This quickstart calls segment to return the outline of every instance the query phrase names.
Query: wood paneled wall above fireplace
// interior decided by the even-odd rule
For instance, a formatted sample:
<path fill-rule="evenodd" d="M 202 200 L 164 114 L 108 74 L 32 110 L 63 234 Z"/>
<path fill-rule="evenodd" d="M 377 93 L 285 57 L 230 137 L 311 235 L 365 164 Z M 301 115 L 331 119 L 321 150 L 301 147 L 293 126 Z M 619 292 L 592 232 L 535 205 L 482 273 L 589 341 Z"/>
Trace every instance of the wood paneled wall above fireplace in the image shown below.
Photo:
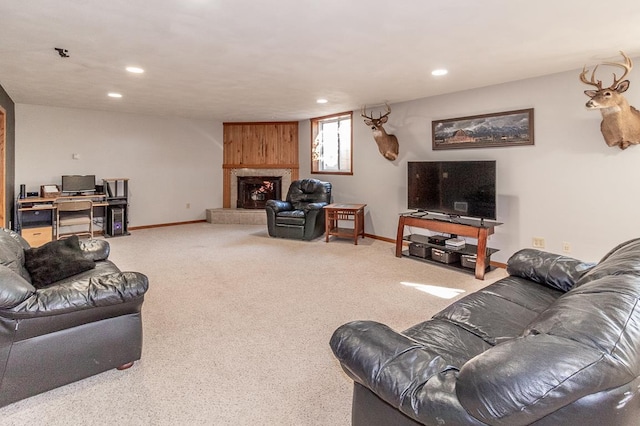
<path fill-rule="evenodd" d="M 232 169 L 291 169 L 291 180 L 297 180 L 299 175 L 298 142 L 298 122 L 257 122 L 253 123 L 223 123 L 223 208 L 236 207 L 231 205 L 231 189 Z M 289 188 L 283 188 L 284 193 Z"/>

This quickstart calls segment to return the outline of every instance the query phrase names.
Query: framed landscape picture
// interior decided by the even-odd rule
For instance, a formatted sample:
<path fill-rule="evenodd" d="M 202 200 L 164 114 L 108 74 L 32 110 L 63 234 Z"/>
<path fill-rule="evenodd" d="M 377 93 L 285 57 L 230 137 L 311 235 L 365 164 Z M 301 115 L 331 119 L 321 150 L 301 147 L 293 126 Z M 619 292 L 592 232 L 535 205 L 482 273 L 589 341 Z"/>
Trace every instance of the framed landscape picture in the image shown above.
<path fill-rule="evenodd" d="M 510 111 L 450 119 L 432 121 L 432 144 L 433 150 L 515 146 L 534 144 L 534 125 L 533 108 L 527 109 Z"/>

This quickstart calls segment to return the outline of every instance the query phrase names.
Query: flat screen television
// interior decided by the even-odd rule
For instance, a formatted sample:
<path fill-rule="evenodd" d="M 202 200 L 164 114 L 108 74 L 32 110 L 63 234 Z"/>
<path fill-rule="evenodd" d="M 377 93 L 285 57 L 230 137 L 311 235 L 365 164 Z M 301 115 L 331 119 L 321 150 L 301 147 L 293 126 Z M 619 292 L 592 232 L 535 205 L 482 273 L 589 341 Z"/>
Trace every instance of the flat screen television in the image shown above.
<path fill-rule="evenodd" d="M 418 162 L 408 162 L 408 208 L 427 212 L 440 213 L 453 216 L 461 216 L 486 219 L 496 219 L 496 161 L 422 161 Z"/>
<path fill-rule="evenodd" d="M 95 192 L 95 181 L 96 183 L 95 175 L 62 175 L 62 186 L 61 191 L 65 193 L 71 193 L 75 194 L 90 193 Z"/>

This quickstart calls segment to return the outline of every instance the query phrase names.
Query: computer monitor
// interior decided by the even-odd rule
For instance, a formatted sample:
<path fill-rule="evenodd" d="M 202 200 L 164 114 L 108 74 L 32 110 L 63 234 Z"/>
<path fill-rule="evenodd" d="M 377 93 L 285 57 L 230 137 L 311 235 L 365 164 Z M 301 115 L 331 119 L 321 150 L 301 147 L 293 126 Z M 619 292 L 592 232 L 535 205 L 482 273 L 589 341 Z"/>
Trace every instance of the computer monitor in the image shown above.
<path fill-rule="evenodd" d="M 96 189 L 95 186 L 96 178 L 95 180 L 95 175 L 62 175 L 62 186 L 61 191 L 64 193 L 80 194 L 87 193 L 94 193 Z"/>

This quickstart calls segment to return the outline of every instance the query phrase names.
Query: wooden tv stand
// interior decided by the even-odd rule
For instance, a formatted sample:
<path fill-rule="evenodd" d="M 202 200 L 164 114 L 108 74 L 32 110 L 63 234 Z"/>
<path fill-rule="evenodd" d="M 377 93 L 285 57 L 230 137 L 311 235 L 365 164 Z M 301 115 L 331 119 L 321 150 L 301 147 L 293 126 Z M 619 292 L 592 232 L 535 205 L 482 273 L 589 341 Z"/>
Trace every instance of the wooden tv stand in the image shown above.
<path fill-rule="evenodd" d="M 446 216 L 430 215 L 419 217 L 412 213 L 400 214 L 398 225 L 396 243 L 396 257 L 406 256 L 422 260 L 422 259 L 412 256 L 402 250 L 404 241 L 419 242 L 438 249 L 476 255 L 475 275 L 477 279 L 483 280 L 488 263 L 488 257 L 497 250 L 487 248 L 487 236 L 494 234 L 494 227 L 502 224 L 497 222 L 482 221 L 478 219 L 456 218 L 450 218 Z M 415 235 L 404 236 L 404 230 L 405 226 L 427 229 L 431 231 L 477 239 L 477 245 L 466 244 L 463 248 L 458 249 L 427 243 L 427 237 L 419 234 Z M 464 269 L 460 264 L 451 266 L 459 269 Z M 449 266 L 435 261 L 429 261 L 437 264 Z"/>

